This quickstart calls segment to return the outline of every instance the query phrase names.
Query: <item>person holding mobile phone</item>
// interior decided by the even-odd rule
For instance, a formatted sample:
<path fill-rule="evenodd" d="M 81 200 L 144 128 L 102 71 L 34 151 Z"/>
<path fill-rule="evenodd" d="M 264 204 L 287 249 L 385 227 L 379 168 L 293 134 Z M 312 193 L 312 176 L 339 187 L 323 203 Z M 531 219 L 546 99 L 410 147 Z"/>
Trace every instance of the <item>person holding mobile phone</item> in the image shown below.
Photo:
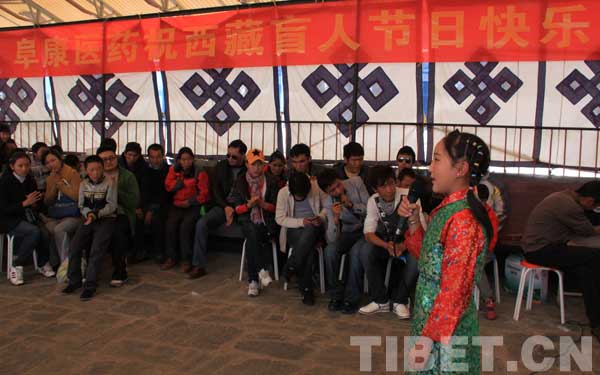
<path fill-rule="evenodd" d="M 298 276 L 300 289 L 303 299 L 303 303 L 307 305 L 314 305 L 313 280 L 313 268 L 317 242 L 323 236 L 327 213 L 325 208 L 329 200 L 327 195 L 323 193 L 316 183 L 311 181 L 307 174 L 300 172 L 290 174 L 288 186 L 281 189 L 278 194 L 276 208 L 276 221 L 281 227 L 280 241 L 282 249 L 292 248 L 293 249 L 283 270 L 283 277 L 288 280 L 294 273 Z"/>

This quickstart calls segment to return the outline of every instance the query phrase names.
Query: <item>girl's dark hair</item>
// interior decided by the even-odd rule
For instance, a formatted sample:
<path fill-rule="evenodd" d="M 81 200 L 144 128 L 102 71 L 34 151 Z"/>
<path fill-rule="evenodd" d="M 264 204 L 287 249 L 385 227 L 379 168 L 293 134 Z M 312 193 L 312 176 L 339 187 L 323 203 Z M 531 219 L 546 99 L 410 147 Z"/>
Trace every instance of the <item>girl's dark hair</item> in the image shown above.
<path fill-rule="evenodd" d="M 182 147 L 178 152 L 176 156 L 176 159 L 179 160 L 184 154 L 188 154 L 189 155 L 193 158 L 195 158 L 194 152 L 188 147 Z"/>
<path fill-rule="evenodd" d="M 16 152 L 12 153 L 9 159 L 9 165 L 11 165 L 11 166 L 15 164 L 17 160 L 24 158 L 29 160 L 31 163 L 31 160 L 27 153 L 23 151 L 14 151 Z"/>
<path fill-rule="evenodd" d="M 454 164 L 464 159 L 469 164 L 469 184 L 470 188 L 467 195 L 467 200 L 470 208 L 478 222 L 481 224 L 488 238 L 488 243 L 492 240 L 493 234 L 493 228 L 487 210 L 480 200 L 476 197 L 472 188 L 478 185 L 483 175 L 487 173 L 490 162 L 490 150 L 483 140 L 478 136 L 468 133 L 462 133 L 455 129 L 444 138 L 444 142 L 445 148 L 451 159 Z"/>
<path fill-rule="evenodd" d="M 278 151 L 275 151 L 270 155 L 269 160 L 271 162 L 278 159 L 284 162 L 285 165 L 285 161 L 286 163 L 285 157 L 282 152 Z"/>
<path fill-rule="evenodd" d="M 62 155 L 58 150 L 54 149 L 48 149 L 47 151 L 42 154 L 42 159 L 41 157 L 42 164 L 46 165 L 46 160 L 48 156 L 48 155 L 52 155 L 56 157 L 59 161 L 62 161 L 63 159 Z"/>

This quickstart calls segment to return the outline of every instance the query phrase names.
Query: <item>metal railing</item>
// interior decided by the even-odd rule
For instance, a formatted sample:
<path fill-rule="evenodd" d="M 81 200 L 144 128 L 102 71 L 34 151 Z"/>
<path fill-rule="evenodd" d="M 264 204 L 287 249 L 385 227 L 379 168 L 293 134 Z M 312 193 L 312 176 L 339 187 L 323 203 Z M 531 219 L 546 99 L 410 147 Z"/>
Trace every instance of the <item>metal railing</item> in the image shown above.
<path fill-rule="evenodd" d="M 43 121 L 23 121 L 16 124 L 13 137 L 19 146 L 29 147 L 37 141 L 61 145 L 66 152 L 93 153 L 100 143 L 103 135 L 111 137 L 117 141 L 118 150 L 122 150 L 128 141 L 137 141 L 144 151 L 151 143 L 161 143 L 171 154 L 184 146 L 191 147 L 199 157 L 211 159 L 223 158 L 227 151 L 227 146 L 233 139 L 242 139 L 248 146 L 262 149 L 266 155 L 277 149 L 287 151 L 295 143 L 307 143 L 311 148 L 313 159 L 328 162 L 340 161 L 343 157 L 343 146 L 352 139 L 364 145 L 366 162 L 395 162 L 397 150 L 405 144 L 414 148 L 420 165 L 428 165 L 435 144 L 449 132 L 455 129 L 476 134 L 489 144 L 492 154 L 492 166 L 496 172 L 515 174 L 562 175 L 585 177 L 600 177 L 598 169 L 600 165 L 600 130 L 595 128 L 539 128 L 520 126 L 483 126 L 442 124 L 426 125 L 411 123 L 367 123 L 355 129 L 342 127 L 330 122 L 317 122 L 301 121 L 282 123 L 271 121 L 242 121 L 231 124 L 226 131 L 224 123 L 210 124 L 205 121 L 124 121 L 116 130 L 97 123 L 95 128 L 90 121 L 65 121 L 59 122 Z"/>

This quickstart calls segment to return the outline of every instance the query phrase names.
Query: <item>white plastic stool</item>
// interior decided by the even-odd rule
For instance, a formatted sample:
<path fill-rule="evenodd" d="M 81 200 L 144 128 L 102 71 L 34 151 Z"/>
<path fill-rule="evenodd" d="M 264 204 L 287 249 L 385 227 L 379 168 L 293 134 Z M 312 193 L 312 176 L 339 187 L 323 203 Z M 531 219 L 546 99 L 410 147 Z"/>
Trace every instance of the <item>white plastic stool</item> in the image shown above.
<path fill-rule="evenodd" d="M 495 290 L 495 301 L 497 304 L 500 303 L 500 286 L 499 269 L 498 262 L 496 258 L 494 258 L 493 261 L 494 286 Z M 480 291 L 477 285 L 474 286 L 473 296 L 475 304 L 477 310 L 479 310 L 480 298 Z M 487 274 L 482 274 L 482 277 L 487 277 Z"/>
<path fill-rule="evenodd" d="M 7 254 L 6 271 L 6 275 L 7 279 L 10 279 L 10 269 L 13 263 L 14 241 L 14 236 L 7 234 L 0 234 L 0 270 L 3 260 L 4 249 L 4 245 L 5 239 L 7 242 Z M 37 255 L 35 249 L 33 252 L 33 259 L 34 267 L 37 272 L 38 268 Z"/>
<path fill-rule="evenodd" d="M 318 246 L 317 249 L 318 254 L 319 258 L 319 266 L 320 286 L 320 290 L 323 295 L 326 292 L 325 285 L 324 256 L 322 247 Z M 292 254 L 293 248 L 290 248 L 288 252 L 288 259 L 290 258 Z M 287 291 L 288 286 L 287 282 L 285 282 L 283 287 L 285 291 L 286 289 Z"/>
<path fill-rule="evenodd" d="M 522 268 L 515 308 L 513 318 L 513 319 L 518 322 L 525 286 L 528 282 L 528 292 L 526 304 L 526 310 L 531 310 L 532 306 L 534 287 L 534 283 L 535 275 L 539 272 L 547 271 L 550 272 L 554 272 L 558 277 L 558 293 L 561 317 L 561 324 L 565 324 L 564 296 L 563 281 L 563 272 L 554 268 L 541 266 L 522 260 L 521 263 Z"/>
<path fill-rule="evenodd" d="M 271 241 L 272 246 L 273 266 L 274 270 L 274 274 L 275 280 L 279 280 L 278 258 L 277 257 L 277 249 L 275 241 Z M 245 239 L 243 245 L 242 250 L 241 261 L 240 266 L 239 281 L 242 281 L 244 266 L 244 265 L 246 258 L 246 241 Z"/>

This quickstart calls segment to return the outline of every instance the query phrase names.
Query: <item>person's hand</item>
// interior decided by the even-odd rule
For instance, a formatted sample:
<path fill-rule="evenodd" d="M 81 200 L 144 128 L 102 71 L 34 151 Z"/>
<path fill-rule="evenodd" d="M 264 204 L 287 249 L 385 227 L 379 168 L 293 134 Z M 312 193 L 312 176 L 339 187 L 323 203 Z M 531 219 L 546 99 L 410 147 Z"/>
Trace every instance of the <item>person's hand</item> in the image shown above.
<path fill-rule="evenodd" d="M 340 200 L 343 205 L 347 208 L 350 209 L 353 207 L 353 203 L 352 202 L 349 198 L 347 194 L 343 194 L 340 196 Z"/>
<path fill-rule="evenodd" d="M 142 219 L 144 217 L 143 210 L 141 208 L 137 208 L 135 212 L 136 212 L 136 215 L 138 219 Z"/>
<path fill-rule="evenodd" d="M 317 216 L 316 217 L 315 216 L 311 222 L 311 224 L 316 227 L 317 227 L 322 225 L 322 221 L 321 217 Z"/>
<path fill-rule="evenodd" d="M 152 220 L 153 216 L 153 215 L 152 211 L 147 211 L 144 218 L 144 224 L 148 226 L 151 225 Z"/>
<path fill-rule="evenodd" d="M 432 346 L 432 340 L 428 338 L 421 337 L 410 351 L 408 356 L 409 366 L 409 370 L 419 371 L 424 370 L 430 355 L 431 350 Z"/>
<path fill-rule="evenodd" d="M 401 255 L 403 253 L 407 250 L 406 244 L 403 242 L 401 243 L 397 243 L 396 242 L 395 247 L 397 254 L 397 255 Z"/>
<path fill-rule="evenodd" d="M 261 209 L 267 209 L 267 204 L 268 204 L 262 197 L 258 197 L 258 199 L 257 203 Z"/>
<path fill-rule="evenodd" d="M 255 196 L 256 197 L 252 197 L 247 203 L 248 208 L 252 208 L 258 204 L 259 204 L 259 197 Z"/>
<path fill-rule="evenodd" d="M 409 202 L 407 196 L 403 197 L 400 205 L 397 210 L 397 214 L 401 217 L 405 217 L 408 218 L 408 221 L 411 226 L 420 224 L 419 217 L 420 207 L 418 204 Z"/>
<path fill-rule="evenodd" d="M 339 219 L 339 218 L 341 215 L 343 208 L 343 203 L 339 202 L 333 204 L 332 209 L 333 215 Z"/>
<path fill-rule="evenodd" d="M 393 257 L 396 255 L 396 248 L 395 244 L 391 241 L 388 241 L 386 245 L 386 250 L 387 250 L 389 255 Z"/>
<path fill-rule="evenodd" d="M 304 218 L 303 221 L 303 226 L 306 227 L 312 225 L 312 218 Z"/>
<path fill-rule="evenodd" d="M 87 217 L 83 225 L 89 225 L 93 222 L 94 218 L 94 215 L 90 213 Z"/>
<path fill-rule="evenodd" d="M 233 207 L 228 206 L 223 210 L 225 211 L 226 221 L 226 225 L 229 226 L 233 223 L 234 214 L 234 210 Z"/>
<path fill-rule="evenodd" d="M 26 199 L 22 202 L 22 206 L 24 207 L 28 207 L 33 205 L 39 201 L 42 197 L 42 194 L 38 191 L 34 191 L 26 196 Z"/>

